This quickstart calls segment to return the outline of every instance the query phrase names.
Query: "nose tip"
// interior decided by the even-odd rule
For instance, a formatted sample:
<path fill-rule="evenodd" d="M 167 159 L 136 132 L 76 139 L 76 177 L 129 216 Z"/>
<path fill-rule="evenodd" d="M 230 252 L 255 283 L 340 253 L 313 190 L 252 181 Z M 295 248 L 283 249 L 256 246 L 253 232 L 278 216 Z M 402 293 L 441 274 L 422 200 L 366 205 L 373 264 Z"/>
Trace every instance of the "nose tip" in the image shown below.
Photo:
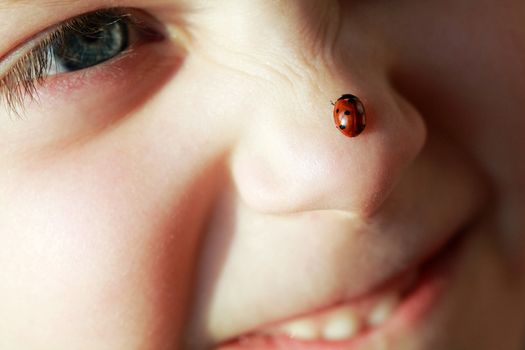
<path fill-rule="evenodd" d="M 249 207 L 262 212 L 278 214 L 317 210 L 333 210 L 344 211 L 353 215 L 368 216 L 373 214 L 388 195 L 404 170 L 422 149 L 426 136 L 426 130 L 420 115 L 401 98 L 391 94 L 372 100 L 380 103 L 366 105 L 367 128 L 360 136 L 353 138 L 344 137 L 333 123 L 329 102 L 326 109 L 321 108 L 314 114 L 300 123 L 288 115 L 289 111 L 277 108 L 266 111 L 266 118 L 256 118 L 260 123 L 248 131 L 237 145 L 232 158 L 232 174 L 240 196 Z"/>

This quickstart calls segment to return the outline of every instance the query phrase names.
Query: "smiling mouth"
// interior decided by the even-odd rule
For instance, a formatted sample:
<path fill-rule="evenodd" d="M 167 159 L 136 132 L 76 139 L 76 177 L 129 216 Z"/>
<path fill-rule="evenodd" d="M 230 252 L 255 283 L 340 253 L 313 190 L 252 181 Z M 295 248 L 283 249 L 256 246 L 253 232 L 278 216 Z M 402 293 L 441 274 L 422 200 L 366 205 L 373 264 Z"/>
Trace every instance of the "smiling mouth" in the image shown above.
<path fill-rule="evenodd" d="M 224 343 L 214 349 L 221 350 L 262 350 L 285 349 L 308 350 L 357 349 L 366 346 L 374 334 L 393 331 L 397 328 L 406 328 L 417 324 L 435 308 L 453 278 L 453 273 L 461 252 L 466 234 L 463 230 L 454 235 L 433 254 L 415 266 L 363 296 L 338 303 L 329 307 L 263 327 Z"/>

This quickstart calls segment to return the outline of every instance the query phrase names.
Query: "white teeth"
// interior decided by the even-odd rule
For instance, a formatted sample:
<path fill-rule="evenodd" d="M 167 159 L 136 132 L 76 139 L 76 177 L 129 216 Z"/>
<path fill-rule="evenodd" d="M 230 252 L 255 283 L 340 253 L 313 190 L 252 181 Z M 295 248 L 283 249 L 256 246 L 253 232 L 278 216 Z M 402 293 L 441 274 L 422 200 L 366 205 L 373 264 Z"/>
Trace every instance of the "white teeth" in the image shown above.
<path fill-rule="evenodd" d="M 392 314 L 394 310 L 399 303 L 399 298 L 397 294 L 392 294 L 385 297 L 378 302 L 372 310 L 369 315 L 367 319 L 368 325 L 373 326 L 378 326 L 384 323 Z"/>
<path fill-rule="evenodd" d="M 289 336 L 294 339 L 301 340 L 315 340 L 319 338 L 319 334 L 318 327 L 313 320 L 304 319 L 300 320 L 294 321 L 283 326 L 280 330 Z"/>
<path fill-rule="evenodd" d="M 357 334 L 361 327 L 360 321 L 357 315 L 350 309 L 346 308 L 346 309 L 337 311 L 330 315 L 326 318 L 324 327 L 322 331 L 322 335 L 325 340 L 335 341 L 348 339 L 352 337 Z"/>
<path fill-rule="evenodd" d="M 392 291 L 384 295 L 372 304 L 364 304 L 352 306 L 348 305 L 344 305 L 309 318 L 303 318 L 266 330 L 263 334 L 274 336 L 283 335 L 301 341 L 341 341 L 348 340 L 358 335 L 367 326 L 373 328 L 381 325 L 390 318 L 400 302 L 402 290 Z"/>

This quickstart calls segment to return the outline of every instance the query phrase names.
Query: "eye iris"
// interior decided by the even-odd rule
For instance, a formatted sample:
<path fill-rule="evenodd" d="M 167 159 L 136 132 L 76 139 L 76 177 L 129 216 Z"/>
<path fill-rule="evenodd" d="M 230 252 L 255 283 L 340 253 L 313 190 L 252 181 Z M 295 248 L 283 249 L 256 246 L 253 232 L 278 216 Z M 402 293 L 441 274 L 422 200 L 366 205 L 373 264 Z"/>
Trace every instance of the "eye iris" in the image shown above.
<path fill-rule="evenodd" d="M 70 71 L 74 71 L 88 68 L 108 60 L 118 55 L 129 46 L 129 24 L 122 19 L 108 18 L 103 19 L 99 18 L 88 18 L 66 30 L 61 39 L 53 47 L 53 55 L 57 64 Z"/>

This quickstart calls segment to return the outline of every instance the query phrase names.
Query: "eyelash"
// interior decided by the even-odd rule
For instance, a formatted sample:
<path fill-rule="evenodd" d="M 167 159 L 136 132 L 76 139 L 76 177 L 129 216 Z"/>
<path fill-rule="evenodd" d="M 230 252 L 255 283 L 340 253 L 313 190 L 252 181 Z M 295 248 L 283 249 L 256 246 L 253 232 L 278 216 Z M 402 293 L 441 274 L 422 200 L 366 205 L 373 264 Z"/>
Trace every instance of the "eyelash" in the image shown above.
<path fill-rule="evenodd" d="M 37 92 L 38 86 L 42 85 L 49 76 L 49 72 L 53 65 L 53 58 L 55 54 L 52 48 L 63 47 L 67 43 L 63 40 L 68 33 L 77 33 L 81 35 L 89 35 L 94 33 L 92 28 L 87 25 L 94 19 L 100 19 L 99 25 L 110 25 L 121 21 L 130 26 L 130 31 L 137 30 L 143 35 L 148 36 L 152 39 L 158 40 L 164 38 L 160 32 L 150 27 L 137 17 L 131 10 L 119 9 L 104 9 L 75 17 L 60 24 L 51 30 L 12 65 L 4 76 L 0 76 L 0 103 L 3 99 L 9 111 L 19 115 L 19 110 L 23 108 L 25 99 L 35 100 L 38 96 Z M 131 41 L 126 49 L 108 60 L 121 55 L 125 52 L 132 50 L 134 45 Z M 94 65 L 102 64 L 105 60 Z"/>

